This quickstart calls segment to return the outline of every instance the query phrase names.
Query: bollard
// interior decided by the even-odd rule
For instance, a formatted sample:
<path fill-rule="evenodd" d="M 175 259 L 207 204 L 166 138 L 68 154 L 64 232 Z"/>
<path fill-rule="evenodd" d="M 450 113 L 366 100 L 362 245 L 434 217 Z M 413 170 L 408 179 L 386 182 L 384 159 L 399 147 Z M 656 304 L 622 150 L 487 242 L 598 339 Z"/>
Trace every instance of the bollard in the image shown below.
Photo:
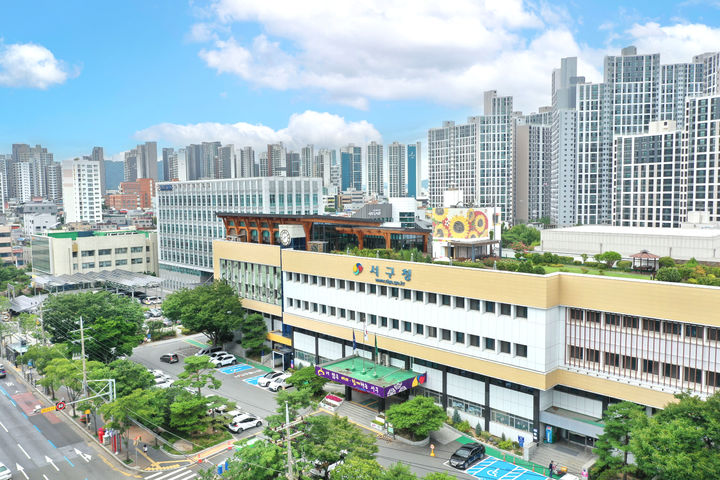
<path fill-rule="evenodd" d="M 435 457 L 435 453 L 434 452 L 435 446 L 434 444 L 430 444 L 431 453 L 430 454 L 431 457 Z"/>

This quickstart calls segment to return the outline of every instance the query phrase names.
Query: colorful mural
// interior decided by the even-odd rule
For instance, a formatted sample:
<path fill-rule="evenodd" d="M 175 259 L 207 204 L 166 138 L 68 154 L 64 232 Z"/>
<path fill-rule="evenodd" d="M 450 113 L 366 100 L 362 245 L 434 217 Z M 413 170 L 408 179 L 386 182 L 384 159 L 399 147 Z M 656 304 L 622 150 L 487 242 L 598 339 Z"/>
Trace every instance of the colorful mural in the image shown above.
<path fill-rule="evenodd" d="M 491 213 L 483 209 L 467 208 L 443 208 L 439 207 L 432 210 L 433 235 L 433 239 L 482 239 L 489 238 L 489 232 L 493 229 Z"/>

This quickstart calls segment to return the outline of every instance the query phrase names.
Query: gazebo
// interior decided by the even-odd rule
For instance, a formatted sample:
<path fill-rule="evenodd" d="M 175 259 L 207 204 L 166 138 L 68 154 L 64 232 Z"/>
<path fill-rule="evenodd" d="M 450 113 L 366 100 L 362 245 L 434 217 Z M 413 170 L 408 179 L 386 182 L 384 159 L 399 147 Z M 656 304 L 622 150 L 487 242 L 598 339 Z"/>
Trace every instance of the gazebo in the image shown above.
<path fill-rule="evenodd" d="M 632 260 L 632 269 L 639 271 L 653 272 L 657 271 L 659 263 L 659 256 L 650 253 L 646 250 L 643 250 L 640 252 L 629 256 Z"/>

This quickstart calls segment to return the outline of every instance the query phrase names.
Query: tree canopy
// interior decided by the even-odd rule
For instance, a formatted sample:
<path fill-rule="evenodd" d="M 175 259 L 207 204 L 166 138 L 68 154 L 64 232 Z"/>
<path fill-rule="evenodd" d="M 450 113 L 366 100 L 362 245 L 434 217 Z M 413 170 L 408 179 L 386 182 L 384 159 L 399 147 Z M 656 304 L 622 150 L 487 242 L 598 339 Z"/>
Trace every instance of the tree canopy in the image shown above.
<path fill-rule="evenodd" d="M 298 389 L 308 389 L 313 397 L 323 393 L 323 387 L 329 380 L 316 374 L 314 367 L 308 366 L 299 369 L 292 373 L 292 374 L 286 381 L 287 383 L 292 385 Z"/>
<path fill-rule="evenodd" d="M 241 342 L 242 347 L 246 349 L 248 356 L 254 356 L 260 354 L 263 348 L 267 334 L 267 326 L 261 314 L 254 313 L 254 314 L 249 315 L 242 321 L 241 326 L 242 339 Z"/>
<path fill-rule="evenodd" d="M 212 389 L 218 389 L 223 383 L 214 377 L 213 373 L 215 366 L 206 355 L 201 356 L 195 356 L 185 357 L 184 362 L 184 371 L 178 375 L 179 379 L 174 384 L 183 387 L 189 387 L 197 390 L 197 396 L 201 396 L 201 388 L 206 387 Z"/>
<path fill-rule="evenodd" d="M 435 404 L 433 400 L 428 397 L 418 396 L 405 402 L 393 405 L 386 411 L 386 417 L 393 427 L 401 432 L 406 432 L 411 435 L 411 439 L 416 440 L 426 438 L 430 432 L 437 430 L 441 427 L 446 418 L 446 414 L 443 408 Z"/>
<path fill-rule="evenodd" d="M 540 242 L 540 231 L 537 229 L 524 224 L 518 224 L 506 230 L 503 230 L 501 240 L 503 248 L 507 248 L 514 244 L 522 244 L 528 247 L 534 244 Z"/>
<path fill-rule="evenodd" d="M 234 331 L 240 327 L 244 314 L 240 299 L 232 288 L 225 282 L 217 281 L 211 284 L 201 285 L 191 290 L 187 289 L 181 290 L 168 296 L 163 303 L 163 312 L 168 319 L 179 322 L 186 328 L 195 331 L 204 333 L 215 346 L 232 340 L 234 336 Z"/>
<path fill-rule="evenodd" d="M 131 354 L 134 347 L 142 341 L 142 333 L 143 311 L 139 304 L 128 298 L 104 291 L 95 293 L 90 292 L 74 294 L 50 295 L 44 303 L 43 315 L 44 327 L 50 335 L 52 343 L 67 343 L 73 353 L 80 353 L 80 317 L 82 317 L 85 329 L 85 349 L 89 359 L 108 363 L 121 356 Z"/>

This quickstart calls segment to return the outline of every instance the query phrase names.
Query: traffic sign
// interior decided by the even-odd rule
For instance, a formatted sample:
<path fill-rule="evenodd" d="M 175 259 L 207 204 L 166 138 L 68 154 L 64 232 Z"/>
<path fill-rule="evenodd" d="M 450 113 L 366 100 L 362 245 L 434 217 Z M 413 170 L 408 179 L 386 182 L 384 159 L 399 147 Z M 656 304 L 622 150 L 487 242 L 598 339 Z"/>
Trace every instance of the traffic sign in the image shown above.
<path fill-rule="evenodd" d="M 60 401 L 55 404 L 56 411 L 57 410 L 59 411 L 64 409 L 66 405 L 65 402 L 61 401 Z"/>
<path fill-rule="evenodd" d="M 52 411 L 56 411 L 56 406 L 52 406 L 50 407 L 41 408 L 40 413 L 47 413 Z"/>

